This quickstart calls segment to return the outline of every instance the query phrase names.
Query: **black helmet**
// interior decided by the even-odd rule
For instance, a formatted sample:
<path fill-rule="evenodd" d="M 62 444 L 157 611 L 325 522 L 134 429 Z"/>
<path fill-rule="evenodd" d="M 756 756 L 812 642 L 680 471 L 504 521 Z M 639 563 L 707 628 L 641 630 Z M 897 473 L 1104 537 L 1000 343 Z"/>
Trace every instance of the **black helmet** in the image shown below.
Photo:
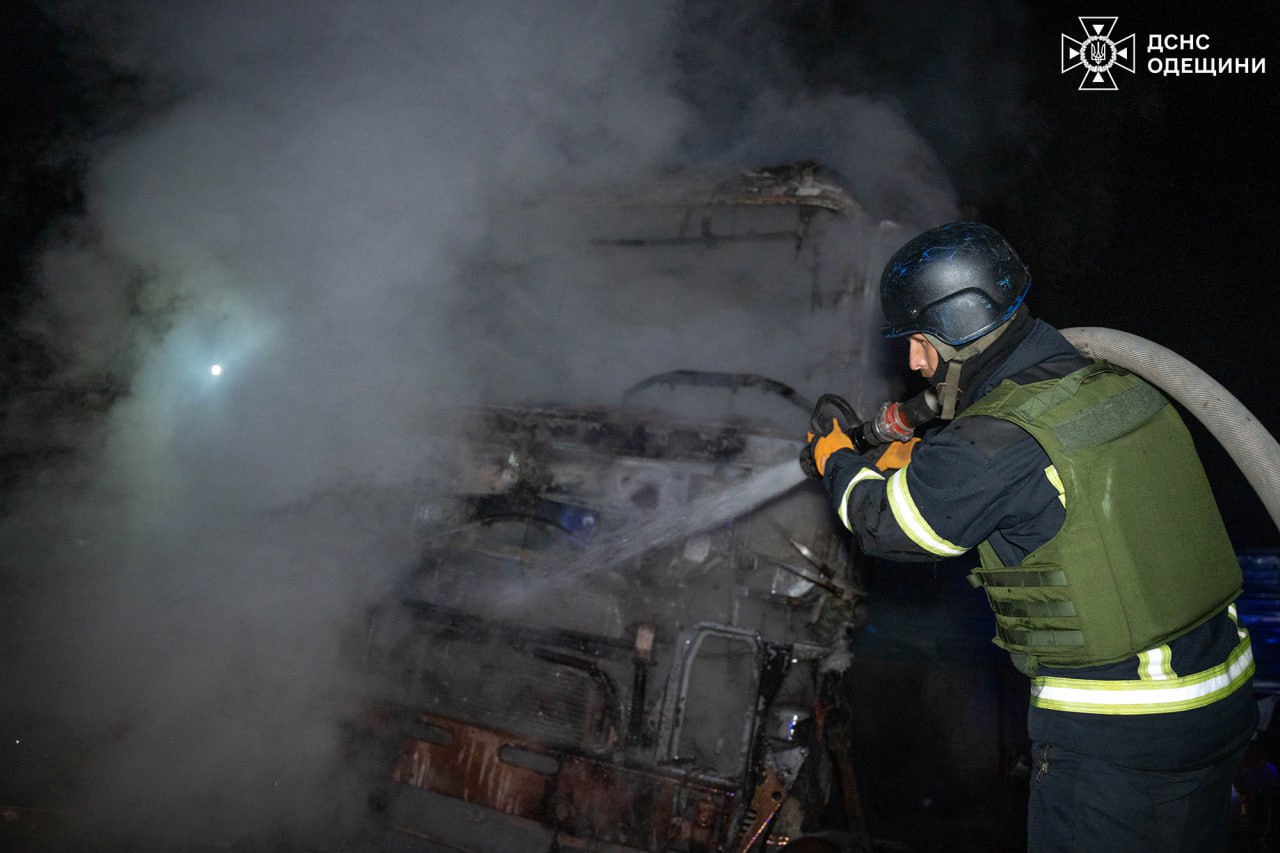
<path fill-rule="evenodd" d="M 881 277 L 881 303 L 886 322 L 883 332 L 887 338 L 922 332 L 958 348 L 997 328 L 1011 317 L 1023 301 L 1030 286 L 1030 273 L 1005 238 L 984 223 L 952 222 L 924 232 L 901 247 L 888 262 Z"/>

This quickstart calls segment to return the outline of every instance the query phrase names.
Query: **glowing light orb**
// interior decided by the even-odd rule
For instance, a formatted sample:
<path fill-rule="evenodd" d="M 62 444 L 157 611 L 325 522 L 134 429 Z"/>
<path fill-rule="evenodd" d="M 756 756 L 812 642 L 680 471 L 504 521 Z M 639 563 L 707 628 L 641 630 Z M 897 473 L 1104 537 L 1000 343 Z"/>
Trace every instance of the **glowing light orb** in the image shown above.
<path fill-rule="evenodd" d="M 210 374 L 216 377 L 222 375 L 222 366 L 219 364 L 213 364 L 210 368 Z"/>

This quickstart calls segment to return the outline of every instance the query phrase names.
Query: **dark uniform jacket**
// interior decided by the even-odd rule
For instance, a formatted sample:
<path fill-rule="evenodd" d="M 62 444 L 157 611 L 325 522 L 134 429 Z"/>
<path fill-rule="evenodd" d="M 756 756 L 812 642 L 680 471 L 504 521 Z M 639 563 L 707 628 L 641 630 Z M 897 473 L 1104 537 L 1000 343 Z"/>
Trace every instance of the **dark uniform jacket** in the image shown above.
<path fill-rule="evenodd" d="M 824 480 L 837 513 L 869 555 L 898 561 L 921 561 L 960 556 L 987 539 L 1005 565 L 1014 565 L 1057 533 L 1065 516 L 1059 489 L 1046 475 L 1050 458 L 1030 435 L 1012 423 L 992 417 L 974 416 L 954 420 L 922 440 L 902 474 L 905 488 L 893 488 L 874 466 L 872 458 L 841 449 L 829 459 Z M 1139 769 L 1184 769 L 1216 761 L 1248 741 L 1256 721 L 1256 707 L 1249 689 L 1242 689 L 1207 707 L 1172 713 L 1117 716 L 1057 711 L 1030 707 L 1029 728 L 1032 739 Z M 1007 378 L 1019 384 L 1064 376 L 1089 363 L 1058 331 L 1036 319 L 1024 324 L 960 399 L 961 410 Z M 1222 664 L 1240 640 L 1236 627 L 1225 611 L 1169 644 L 1180 671 L 1194 672 Z M 1079 669 L 1042 669 L 1037 675 L 1087 679 L 1130 680 L 1136 678 L 1137 657 L 1102 666 Z"/>

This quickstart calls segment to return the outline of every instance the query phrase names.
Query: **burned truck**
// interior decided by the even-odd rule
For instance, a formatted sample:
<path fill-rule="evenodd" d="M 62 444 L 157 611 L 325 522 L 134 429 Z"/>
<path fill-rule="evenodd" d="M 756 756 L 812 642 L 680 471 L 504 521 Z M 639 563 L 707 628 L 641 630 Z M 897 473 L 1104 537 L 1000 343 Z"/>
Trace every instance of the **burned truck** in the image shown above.
<path fill-rule="evenodd" d="M 646 278 L 652 315 L 631 317 L 640 326 L 671 310 L 663 329 L 679 329 L 690 299 L 672 305 L 662 286 L 693 290 L 703 318 L 709 297 L 752 308 L 732 316 L 774 318 L 785 328 L 749 330 L 724 371 L 656 360 L 601 405 L 577 401 L 476 406 L 461 417 L 481 440 L 466 445 L 447 490 L 417 508 L 422 557 L 394 597 L 370 612 L 361 657 L 379 691 L 362 722 L 376 778 L 369 802 L 397 849 L 714 851 L 774 849 L 807 837 L 806 849 L 858 849 L 860 814 L 856 769 L 849 761 L 841 679 L 869 604 L 858 553 L 831 514 L 820 485 L 800 482 L 796 460 L 811 403 L 799 389 L 841 389 L 863 410 L 887 397 L 871 346 L 878 317 L 871 274 L 897 236 L 872 223 L 836 177 L 805 163 L 744 173 L 724 182 L 590 201 L 576 246 L 604 266 Z M 641 365 L 614 363 L 615 378 Z M 772 379 L 770 365 L 792 374 Z"/>

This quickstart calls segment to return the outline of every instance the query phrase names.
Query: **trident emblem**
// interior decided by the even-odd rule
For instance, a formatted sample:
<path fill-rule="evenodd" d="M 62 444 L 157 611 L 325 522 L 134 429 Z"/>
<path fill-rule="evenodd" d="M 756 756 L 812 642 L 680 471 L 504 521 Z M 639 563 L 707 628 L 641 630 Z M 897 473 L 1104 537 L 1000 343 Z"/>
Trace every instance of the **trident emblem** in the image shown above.
<path fill-rule="evenodd" d="M 1117 87 L 1112 71 L 1115 66 L 1134 74 L 1134 35 L 1130 35 L 1116 42 L 1110 38 L 1118 18 L 1114 17 L 1078 17 L 1085 34 L 1085 38 L 1082 42 L 1063 34 L 1061 44 L 1061 72 L 1065 73 L 1083 65 L 1084 75 L 1078 90 L 1085 91 L 1116 91 Z"/>

